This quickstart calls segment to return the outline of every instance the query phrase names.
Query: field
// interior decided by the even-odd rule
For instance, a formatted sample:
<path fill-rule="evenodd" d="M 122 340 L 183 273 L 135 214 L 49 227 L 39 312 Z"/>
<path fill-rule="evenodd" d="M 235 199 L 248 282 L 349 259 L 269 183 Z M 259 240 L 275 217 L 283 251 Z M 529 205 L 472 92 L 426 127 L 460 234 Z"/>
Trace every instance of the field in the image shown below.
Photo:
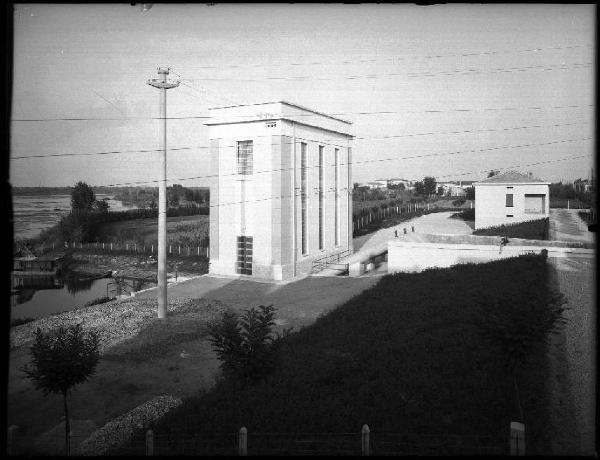
<path fill-rule="evenodd" d="M 167 226 L 168 244 L 194 247 L 199 246 L 208 247 L 209 223 L 209 215 L 195 215 L 189 216 L 171 217 L 167 218 Z M 137 219 L 132 220 L 103 224 L 100 229 L 104 236 L 103 241 L 108 242 L 121 243 L 156 244 L 158 228 L 156 219 Z"/>
<path fill-rule="evenodd" d="M 248 427 L 249 454 L 273 453 L 274 439 L 286 440 L 288 453 L 293 452 L 294 439 L 301 439 L 301 434 L 311 433 L 313 453 L 322 452 L 337 435 L 359 433 L 363 423 L 369 425 L 373 442 L 372 455 L 391 452 L 383 440 L 384 432 L 412 436 L 414 443 L 410 448 L 412 453 L 491 453 L 507 455 L 509 421 L 521 419 L 515 392 L 515 379 L 507 366 L 510 355 L 502 345 L 489 339 L 496 331 L 508 326 L 509 335 L 527 333 L 546 320 L 550 302 L 549 270 L 545 258 L 538 256 L 526 256 L 482 265 L 464 265 L 449 269 L 436 269 L 417 274 L 397 274 L 384 277 L 377 285 L 284 340 L 277 368 L 262 380 L 231 393 L 232 383 L 222 379 L 212 391 L 185 400 L 183 405 L 153 427 L 156 437 L 160 437 L 162 452 L 173 454 L 181 451 L 184 441 L 217 439 L 222 434 L 229 433 L 219 452 L 234 454 L 235 433 L 243 426 Z M 524 417 L 527 421 L 528 454 L 543 453 L 547 423 L 545 382 L 548 378 L 544 344 L 539 339 L 533 343 L 516 375 Z M 353 441 L 334 448 L 334 452 L 350 451 L 360 455 L 360 444 Z M 462 441 L 459 447 L 443 441 L 432 450 L 432 436 L 448 441 L 451 434 Z M 406 453 L 407 445 L 393 447 L 395 453 Z M 485 448 L 475 440 L 486 437 Z M 142 432 L 132 444 L 143 442 Z M 201 453 L 218 452 L 212 448 Z"/>

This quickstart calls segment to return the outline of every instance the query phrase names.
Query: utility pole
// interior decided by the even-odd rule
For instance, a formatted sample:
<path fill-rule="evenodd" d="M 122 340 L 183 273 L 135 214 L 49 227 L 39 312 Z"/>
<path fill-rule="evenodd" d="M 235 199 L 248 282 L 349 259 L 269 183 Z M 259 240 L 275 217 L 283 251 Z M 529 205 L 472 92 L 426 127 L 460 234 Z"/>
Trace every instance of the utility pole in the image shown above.
<path fill-rule="evenodd" d="M 178 86 L 180 82 L 167 82 L 167 77 L 170 69 L 159 67 L 158 72 L 159 78 L 148 80 L 147 84 L 161 90 L 160 99 L 161 110 L 163 118 L 163 141 L 160 165 L 162 176 L 159 183 L 158 231 L 158 271 L 157 275 L 158 287 L 158 318 L 162 319 L 166 317 L 167 309 L 167 261 L 166 244 L 167 240 L 166 229 L 166 223 L 167 205 L 166 201 L 167 161 L 167 98 L 166 94 L 167 90 Z"/>

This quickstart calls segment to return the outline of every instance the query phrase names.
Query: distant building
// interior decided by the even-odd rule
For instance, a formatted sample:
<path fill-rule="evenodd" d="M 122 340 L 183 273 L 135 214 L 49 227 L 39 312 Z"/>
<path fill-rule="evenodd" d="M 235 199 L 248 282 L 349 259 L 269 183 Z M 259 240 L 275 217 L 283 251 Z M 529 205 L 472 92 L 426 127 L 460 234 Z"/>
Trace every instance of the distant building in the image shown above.
<path fill-rule="evenodd" d="M 512 171 L 508 171 L 474 183 L 475 191 L 475 229 L 509 224 L 549 217 L 549 187 L 550 183 L 534 178 L 530 175 L 525 175 Z"/>
<path fill-rule="evenodd" d="M 388 181 L 386 180 L 376 180 L 367 183 L 370 188 L 375 189 L 387 189 Z"/>
<path fill-rule="evenodd" d="M 443 196 L 460 197 L 466 195 L 466 187 L 461 186 L 458 182 L 437 182 L 437 189 L 441 188 Z"/>
<path fill-rule="evenodd" d="M 212 119 L 209 123 L 211 167 L 210 206 L 210 259 L 209 274 L 236 275 L 275 280 L 283 280 L 310 273 L 314 260 L 352 250 L 351 151 L 351 123 L 298 105 L 282 101 L 211 109 Z"/>
<path fill-rule="evenodd" d="M 391 186 L 397 186 L 401 184 L 407 189 L 413 185 L 413 181 L 412 181 L 405 179 L 396 178 L 394 179 L 388 179 L 387 182 L 388 187 Z"/>

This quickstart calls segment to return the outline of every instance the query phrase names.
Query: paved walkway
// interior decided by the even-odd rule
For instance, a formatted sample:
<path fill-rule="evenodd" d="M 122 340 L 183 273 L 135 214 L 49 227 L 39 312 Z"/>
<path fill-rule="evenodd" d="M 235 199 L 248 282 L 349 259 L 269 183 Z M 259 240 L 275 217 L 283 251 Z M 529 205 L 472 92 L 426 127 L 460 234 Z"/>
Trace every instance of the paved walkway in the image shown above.
<path fill-rule="evenodd" d="M 404 229 L 411 234 L 414 227 L 414 232 L 424 234 L 426 233 L 456 235 L 471 234 L 473 230 L 464 220 L 450 218 L 455 212 L 445 212 L 433 213 L 411 219 L 395 226 L 387 228 L 383 228 L 373 233 L 354 238 L 353 242 L 354 248 L 354 253 L 344 259 L 340 260 L 340 263 L 352 263 L 366 260 L 372 256 L 380 254 L 387 251 L 387 246 L 389 241 L 394 239 L 397 231 L 398 236 L 404 235 Z M 387 263 L 384 263 L 376 273 L 367 274 L 361 276 L 368 276 L 384 274 L 383 265 L 387 269 Z M 324 270 L 319 274 L 331 276 L 337 273 L 334 268 Z"/>
<path fill-rule="evenodd" d="M 218 300 L 237 310 L 245 309 L 259 305 L 274 305 L 277 309 L 277 324 L 286 327 L 292 326 L 299 327 L 312 323 L 317 317 L 343 304 L 351 298 L 377 283 L 377 278 L 368 277 L 357 279 L 342 277 L 309 277 L 287 283 L 271 283 L 243 280 L 232 277 L 216 277 L 206 275 L 168 287 L 168 298 L 186 297 Z M 156 291 L 152 289 L 136 295 L 136 298 L 152 298 L 156 297 Z"/>
<path fill-rule="evenodd" d="M 565 259 L 548 259 L 555 271 L 554 280 L 557 289 L 565 295 L 570 309 L 564 314 L 568 321 L 561 335 L 553 336 L 549 348 L 549 357 L 551 376 L 547 383 L 551 396 L 551 406 L 549 410 L 551 418 L 550 434 L 552 455 L 581 455 L 592 456 L 596 451 L 595 441 L 596 373 L 596 318 L 595 299 L 596 293 L 594 279 L 595 264 L 592 259 L 569 257 Z M 587 231 L 587 225 L 583 223 L 577 214 L 578 210 L 552 209 L 550 215 L 550 238 L 554 240 L 595 242 L 595 234 Z"/>
<path fill-rule="evenodd" d="M 581 210 L 575 209 L 550 209 L 549 232 L 550 240 L 561 241 L 570 241 L 595 242 L 595 232 L 588 232 L 587 225 L 582 220 L 577 213 Z"/>

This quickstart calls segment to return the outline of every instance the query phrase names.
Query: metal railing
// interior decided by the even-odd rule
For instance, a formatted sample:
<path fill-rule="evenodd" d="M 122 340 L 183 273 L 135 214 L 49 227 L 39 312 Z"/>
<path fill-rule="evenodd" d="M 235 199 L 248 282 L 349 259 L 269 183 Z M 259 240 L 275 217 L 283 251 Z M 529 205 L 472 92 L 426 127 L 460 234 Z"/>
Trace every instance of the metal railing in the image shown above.
<path fill-rule="evenodd" d="M 348 271 L 348 263 L 340 263 L 339 261 L 344 258 L 352 254 L 352 250 L 348 249 L 341 252 L 324 256 L 313 260 L 312 265 L 311 273 L 316 273 L 321 271 L 327 268 L 333 268 L 338 269 L 342 271 Z"/>

